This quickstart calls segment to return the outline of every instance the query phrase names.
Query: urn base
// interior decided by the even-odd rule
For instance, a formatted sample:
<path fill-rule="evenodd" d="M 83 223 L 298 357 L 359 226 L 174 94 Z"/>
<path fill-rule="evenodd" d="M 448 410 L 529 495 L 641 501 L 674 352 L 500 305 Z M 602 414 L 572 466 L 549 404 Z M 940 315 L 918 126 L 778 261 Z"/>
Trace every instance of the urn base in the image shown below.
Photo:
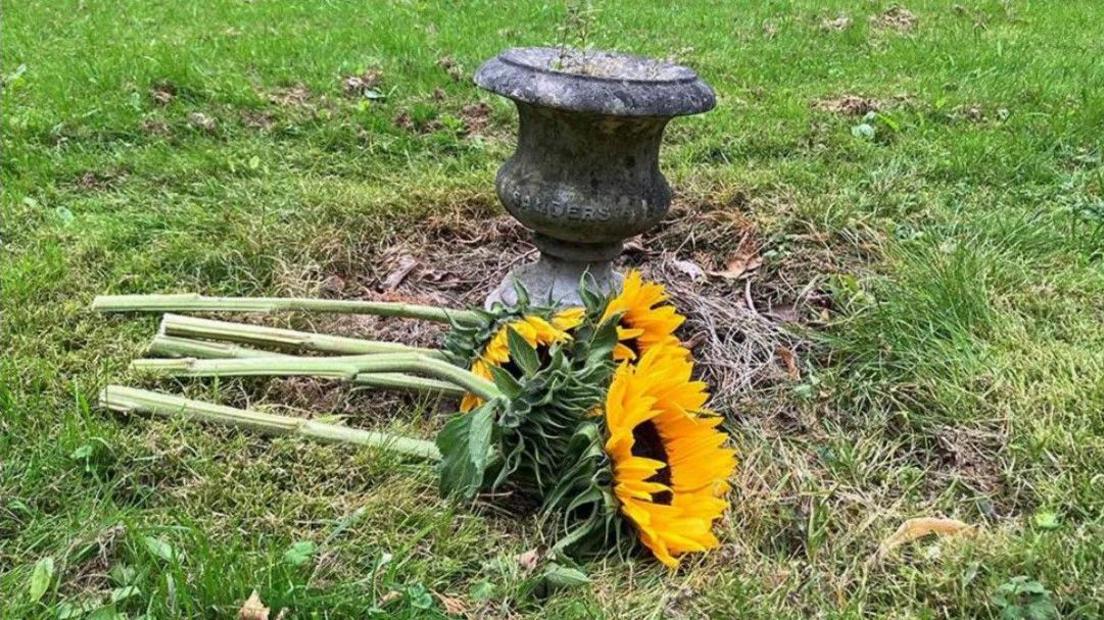
<path fill-rule="evenodd" d="M 527 292 L 532 304 L 537 305 L 559 307 L 583 306 L 579 291 L 580 283 L 585 276 L 590 287 L 606 295 L 620 289 L 622 276 L 614 271 L 609 261 L 586 262 L 571 261 L 542 253 L 538 261 L 516 267 L 510 271 L 499 286 L 490 294 L 484 305 L 489 310 L 497 301 L 507 305 L 515 304 L 517 300 L 516 282 L 521 284 Z"/>

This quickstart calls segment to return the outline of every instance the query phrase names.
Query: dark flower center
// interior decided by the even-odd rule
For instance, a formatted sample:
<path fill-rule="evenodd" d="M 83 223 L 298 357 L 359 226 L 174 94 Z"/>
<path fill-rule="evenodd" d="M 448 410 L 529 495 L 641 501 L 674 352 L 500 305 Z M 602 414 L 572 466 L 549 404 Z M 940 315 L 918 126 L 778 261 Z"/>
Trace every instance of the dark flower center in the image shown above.
<path fill-rule="evenodd" d="M 647 458 L 666 463 L 657 472 L 645 480 L 648 482 L 657 482 L 671 487 L 671 473 L 670 466 L 666 464 L 669 460 L 661 437 L 655 424 L 650 420 L 637 425 L 633 430 L 634 443 L 631 452 L 633 456 Z M 670 505 L 673 499 L 672 491 L 662 491 L 652 494 L 652 501 L 657 504 Z"/>

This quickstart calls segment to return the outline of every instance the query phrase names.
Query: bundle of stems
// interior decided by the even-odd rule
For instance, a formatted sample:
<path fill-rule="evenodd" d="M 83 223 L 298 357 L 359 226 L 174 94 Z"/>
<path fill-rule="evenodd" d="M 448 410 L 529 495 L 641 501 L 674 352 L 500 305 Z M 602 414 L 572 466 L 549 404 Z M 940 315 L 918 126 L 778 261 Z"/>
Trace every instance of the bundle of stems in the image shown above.
<path fill-rule="evenodd" d="M 93 309 L 102 312 L 167 312 L 148 351 L 173 359 L 138 359 L 131 363 L 135 370 L 175 376 L 313 376 L 351 381 L 359 385 L 451 394 L 473 393 L 488 401 L 502 396 L 493 383 L 449 362 L 443 351 L 391 343 L 185 316 L 171 312 L 258 312 L 303 311 L 368 314 L 474 325 L 481 320 L 477 312 L 403 303 L 286 298 L 228 298 L 181 294 L 99 296 L 93 301 Z M 290 417 L 237 409 L 134 388 L 110 386 L 101 393 L 101 405 L 115 410 L 173 415 L 277 433 L 294 434 L 312 438 L 389 447 L 402 453 L 437 459 L 441 457 L 431 442 L 353 429 Z M 324 357 L 303 357 L 286 351 L 338 354 Z"/>
<path fill-rule="evenodd" d="M 400 352 L 415 352 L 444 359 L 440 350 L 414 347 L 399 343 L 368 340 L 216 320 L 167 313 L 163 316 L 159 333 L 163 335 L 194 339 L 205 339 L 240 343 L 288 350 L 346 354 L 366 354 Z"/>
<path fill-rule="evenodd" d="M 384 373 L 412 373 L 447 382 L 486 400 L 500 397 L 501 393 L 492 382 L 442 360 L 415 353 L 382 353 L 376 354 L 334 357 L 302 357 L 286 355 L 280 356 L 248 357 L 232 359 L 200 359 L 190 358 L 168 359 L 137 359 L 131 365 L 134 370 L 174 376 L 207 377 L 242 376 L 310 376 L 355 381 L 361 380 L 365 374 Z M 429 387 L 419 384 L 421 377 L 392 377 L 395 386 L 416 389 Z"/>
<path fill-rule="evenodd" d="M 271 298 L 267 297 L 247 298 L 211 297 L 194 294 L 167 294 L 163 295 L 113 295 L 97 296 L 92 303 L 92 310 L 103 312 L 175 312 L 194 311 L 217 312 L 260 312 L 305 311 L 334 313 L 367 314 L 379 316 L 413 318 L 441 322 L 476 323 L 480 320 L 478 314 L 472 311 L 398 302 L 383 302 L 352 300 L 338 300 L 299 298 Z"/>
<path fill-rule="evenodd" d="M 250 429 L 272 435 L 295 435 L 322 441 L 351 443 L 382 448 L 402 454 L 430 460 L 439 460 L 441 456 L 434 442 L 387 433 L 368 431 L 287 416 L 240 409 L 139 389 L 110 384 L 101 391 L 99 399 L 101 406 L 124 413 L 141 413 L 201 421 Z"/>
<path fill-rule="evenodd" d="M 293 357 L 283 353 L 266 351 L 230 344 L 210 342 L 159 334 L 154 337 L 147 351 L 152 354 L 176 358 L 220 359 L 250 358 Z M 373 373 L 358 373 L 353 381 L 356 385 L 393 389 L 433 392 L 454 396 L 461 396 L 466 393 L 464 389 L 451 382 L 394 372 L 377 372 Z M 323 359 L 336 360 L 342 359 L 332 357 Z"/>

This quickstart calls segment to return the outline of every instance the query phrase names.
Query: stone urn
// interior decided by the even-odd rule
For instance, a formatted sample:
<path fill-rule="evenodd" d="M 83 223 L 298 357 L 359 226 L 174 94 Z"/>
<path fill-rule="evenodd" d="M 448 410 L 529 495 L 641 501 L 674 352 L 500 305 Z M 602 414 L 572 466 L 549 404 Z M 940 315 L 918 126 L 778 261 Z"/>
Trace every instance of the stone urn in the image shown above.
<path fill-rule="evenodd" d="M 497 194 L 509 213 L 534 233 L 534 242 L 540 251 L 539 261 L 514 268 L 486 302 L 516 302 L 514 279 L 522 284 L 534 302 L 552 305 L 579 305 L 579 286 L 584 273 L 603 293 L 615 289 L 621 283 L 611 264 L 621 251 L 623 240 L 641 233 L 659 223 L 668 211 L 672 192 L 659 167 L 658 155 L 664 129 L 672 117 L 706 112 L 716 104 L 712 90 L 689 68 L 653 59 L 611 52 L 552 48 L 510 49 L 485 63 L 474 76 L 476 85 L 515 101 L 520 117 L 517 149 L 499 170 L 496 180 Z"/>

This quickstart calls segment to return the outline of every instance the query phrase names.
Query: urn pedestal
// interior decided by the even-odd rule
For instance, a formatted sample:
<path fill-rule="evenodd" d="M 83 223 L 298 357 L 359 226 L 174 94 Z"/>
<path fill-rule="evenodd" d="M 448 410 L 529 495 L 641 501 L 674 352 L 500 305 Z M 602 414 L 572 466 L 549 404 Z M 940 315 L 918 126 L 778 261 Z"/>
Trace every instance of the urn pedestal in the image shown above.
<path fill-rule="evenodd" d="M 665 127 L 672 117 L 709 111 L 716 102 L 712 91 L 691 69 L 661 61 L 610 52 L 567 50 L 556 48 L 510 49 L 484 64 L 475 74 L 476 85 L 515 101 L 520 118 L 517 148 L 495 177 L 497 194 L 509 213 L 534 233 L 534 242 L 541 252 L 537 262 L 514 268 L 486 302 L 516 302 L 514 279 L 522 284 L 536 304 L 580 305 L 578 286 L 585 273 L 603 293 L 614 289 L 620 282 L 611 265 L 622 249 L 623 240 L 648 230 L 664 218 L 671 200 L 671 189 L 659 168 L 659 149 Z"/>

